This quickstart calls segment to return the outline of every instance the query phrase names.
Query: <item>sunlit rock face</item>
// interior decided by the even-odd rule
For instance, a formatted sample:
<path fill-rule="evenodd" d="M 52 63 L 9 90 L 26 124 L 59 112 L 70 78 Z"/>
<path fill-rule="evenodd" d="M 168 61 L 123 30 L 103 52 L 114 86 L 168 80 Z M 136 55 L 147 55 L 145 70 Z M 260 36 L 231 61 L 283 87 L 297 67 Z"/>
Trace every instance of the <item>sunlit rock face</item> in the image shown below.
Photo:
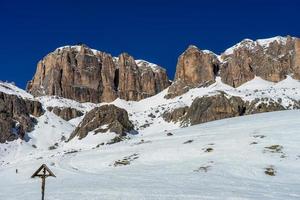
<path fill-rule="evenodd" d="M 38 63 L 36 72 L 33 80 L 28 83 L 27 90 L 35 96 L 54 95 L 76 100 L 80 102 L 92 102 L 96 103 L 103 102 L 110 102 L 119 97 L 128 100 L 139 100 L 156 94 L 168 87 L 170 83 L 165 70 L 159 66 L 143 61 L 136 62 L 133 57 L 125 53 L 121 54 L 118 58 L 113 57 L 109 54 L 92 49 L 83 44 L 76 46 L 68 46 L 59 48 L 46 56 Z"/>

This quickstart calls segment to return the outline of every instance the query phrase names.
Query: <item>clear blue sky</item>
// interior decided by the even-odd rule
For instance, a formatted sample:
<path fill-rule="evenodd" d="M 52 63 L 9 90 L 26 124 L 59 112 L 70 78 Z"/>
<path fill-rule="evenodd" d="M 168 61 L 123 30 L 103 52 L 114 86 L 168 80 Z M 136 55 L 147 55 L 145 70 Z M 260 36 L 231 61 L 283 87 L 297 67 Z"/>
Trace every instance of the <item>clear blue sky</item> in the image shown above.
<path fill-rule="evenodd" d="M 189 44 L 193 44 L 202 49 L 209 49 L 218 53 L 245 38 L 253 39 L 270 37 L 278 35 L 284 35 L 300 36 L 300 2 L 296 0 L 207 0 L 203 1 L 197 0 L 178 0 L 128 0 L 118 1 L 110 0 L 102 1 L 80 0 L 36 0 L 17 1 L 11 0 L 0 0 L 0 16 L 1 24 L 0 39 L 1 43 L 0 52 L 0 80 L 14 81 L 18 86 L 25 88 L 26 82 L 32 78 L 36 69 L 36 63 L 45 55 L 60 46 L 79 43 L 84 43 L 93 48 L 104 51 L 116 56 L 123 52 L 127 52 L 135 57 L 147 60 L 161 65 L 167 68 L 169 76 L 173 78 L 178 56 L 186 49 Z"/>

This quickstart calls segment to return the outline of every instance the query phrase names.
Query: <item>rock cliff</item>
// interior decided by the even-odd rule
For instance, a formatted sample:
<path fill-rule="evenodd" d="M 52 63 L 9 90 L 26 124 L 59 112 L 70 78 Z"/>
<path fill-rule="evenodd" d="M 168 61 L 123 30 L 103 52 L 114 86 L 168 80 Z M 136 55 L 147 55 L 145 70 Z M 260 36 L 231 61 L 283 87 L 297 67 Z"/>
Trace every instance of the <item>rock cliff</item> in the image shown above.
<path fill-rule="evenodd" d="M 95 103 L 104 102 L 110 102 L 114 100 L 118 97 L 128 100 L 139 100 L 156 94 L 170 85 L 169 81 L 165 70 L 159 66 L 151 64 L 145 61 L 136 62 L 133 57 L 125 53 L 121 54 L 118 58 L 114 58 L 109 54 L 92 49 L 84 45 L 77 46 L 68 46 L 59 48 L 46 56 L 38 63 L 36 72 L 32 80 L 28 83 L 27 90 L 35 96 L 50 95 L 55 95 L 76 100 L 80 102 L 91 102 Z"/>
<path fill-rule="evenodd" d="M 171 98 L 180 95 L 184 93 L 190 88 L 197 87 L 203 85 L 208 85 L 214 82 L 219 69 L 219 61 L 216 55 L 209 51 L 205 50 L 203 51 L 194 46 L 189 46 L 188 48 L 178 59 L 174 81 L 170 88 L 169 87 L 167 98 Z"/>
<path fill-rule="evenodd" d="M 286 78 L 287 75 L 291 75 L 295 78 L 299 78 L 299 44 L 298 39 L 289 36 L 285 37 L 276 37 L 268 39 L 259 40 L 253 41 L 248 39 L 244 40 L 233 47 L 227 50 L 222 54 L 223 62 L 220 67 L 220 74 L 223 82 L 232 86 L 237 87 L 246 82 L 254 78 L 254 76 L 258 76 L 266 80 L 274 82 L 278 82 Z"/>
<path fill-rule="evenodd" d="M 40 103 L 36 101 L 26 100 L 21 98 L 21 97 L 0 92 L 0 143 L 3 143 L 7 141 L 11 141 L 19 138 L 23 139 L 26 132 L 29 132 L 33 130 L 35 122 L 35 119 L 29 115 L 37 117 L 41 116 L 44 112 Z"/>
<path fill-rule="evenodd" d="M 251 80 L 256 76 L 258 76 L 267 81 L 278 82 L 284 79 L 289 75 L 296 79 L 300 79 L 300 39 L 288 36 L 284 37 L 277 36 L 273 38 L 256 40 L 256 41 L 246 39 L 228 49 L 219 56 L 207 50 L 200 50 L 194 46 L 190 46 L 178 59 L 175 77 L 173 84 L 170 86 L 166 98 L 172 98 L 180 95 L 186 92 L 191 88 L 205 86 L 209 85 L 215 81 L 215 77 L 219 75 L 222 81 L 223 82 L 233 87 L 237 87 Z"/>

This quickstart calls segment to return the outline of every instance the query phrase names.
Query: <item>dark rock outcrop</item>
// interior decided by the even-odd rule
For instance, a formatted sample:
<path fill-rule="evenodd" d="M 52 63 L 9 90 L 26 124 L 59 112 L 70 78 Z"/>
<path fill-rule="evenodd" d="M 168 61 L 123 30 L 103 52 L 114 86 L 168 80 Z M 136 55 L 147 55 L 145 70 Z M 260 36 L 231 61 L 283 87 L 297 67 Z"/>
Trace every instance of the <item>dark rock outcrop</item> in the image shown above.
<path fill-rule="evenodd" d="M 33 80 L 28 83 L 27 90 L 35 96 L 50 95 L 54 95 L 76 100 L 80 102 L 92 102 L 96 103 L 103 102 L 110 102 L 114 100 L 118 97 L 128 100 L 139 100 L 156 94 L 170 85 L 165 69 L 157 66 L 154 66 L 147 62 L 139 64 L 132 57 L 125 53 L 120 55 L 119 58 L 114 58 L 109 54 L 91 49 L 83 44 L 79 46 L 69 46 L 60 48 L 49 54 L 38 63 L 37 70 Z"/>
<path fill-rule="evenodd" d="M 260 99 L 256 99 L 251 102 L 247 102 L 247 108 L 245 114 L 254 114 L 259 113 L 270 112 L 284 110 L 286 109 L 280 104 L 271 99 L 266 99 L 266 101 L 264 101 Z"/>
<path fill-rule="evenodd" d="M 223 93 L 218 95 L 212 96 L 206 96 L 198 98 L 195 99 L 189 109 L 185 117 L 184 123 L 187 123 L 193 125 L 211 121 L 216 120 L 244 115 L 245 111 L 245 105 L 243 101 L 240 97 L 226 97 L 226 94 Z"/>
<path fill-rule="evenodd" d="M 162 116 L 165 121 L 170 122 L 175 122 L 173 123 L 182 122 L 184 120 L 187 113 L 189 109 L 189 107 L 187 106 L 185 107 L 180 107 L 173 110 L 171 112 L 169 111 L 164 112 Z"/>
<path fill-rule="evenodd" d="M 19 96 L 11 95 L 0 92 L 0 143 L 3 143 L 7 141 L 11 141 L 19 138 L 23 139 L 26 132 L 29 132 L 33 130 L 34 126 L 36 120 L 32 117 L 30 115 L 37 117 L 41 116 L 44 112 L 40 103 L 36 101 L 26 100 L 28 99 L 23 99 Z"/>
<path fill-rule="evenodd" d="M 241 116 L 251 114 L 266 112 L 285 110 L 283 106 L 276 102 L 270 99 L 269 100 L 261 99 L 256 99 L 250 102 L 244 102 L 240 97 L 234 96 L 229 96 L 225 93 L 221 93 L 213 96 L 209 96 L 199 97 L 194 100 L 190 107 L 184 107 L 175 109 L 172 111 L 166 111 L 163 115 L 164 120 L 169 122 L 173 122 L 175 123 L 180 122 L 182 126 L 194 125 L 211 121 L 227 118 Z"/>
<path fill-rule="evenodd" d="M 83 116 L 84 113 L 74 108 L 67 107 L 63 108 L 57 107 L 47 107 L 47 110 L 54 113 L 55 114 L 65 120 L 68 121 L 75 118 L 82 116 Z"/>
<path fill-rule="evenodd" d="M 108 132 L 106 131 L 114 132 L 120 135 L 125 135 L 130 132 L 134 130 L 134 127 L 131 121 L 129 120 L 127 111 L 123 109 L 119 108 L 114 105 L 103 105 L 103 106 L 95 108 L 86 114 L 83 120 L 71 135 L 69 140 L 77 136 L 81 139 L 87 136 L 89 132 L 94 131 L 95 135 L 96 134 L 100 132 Z"/>

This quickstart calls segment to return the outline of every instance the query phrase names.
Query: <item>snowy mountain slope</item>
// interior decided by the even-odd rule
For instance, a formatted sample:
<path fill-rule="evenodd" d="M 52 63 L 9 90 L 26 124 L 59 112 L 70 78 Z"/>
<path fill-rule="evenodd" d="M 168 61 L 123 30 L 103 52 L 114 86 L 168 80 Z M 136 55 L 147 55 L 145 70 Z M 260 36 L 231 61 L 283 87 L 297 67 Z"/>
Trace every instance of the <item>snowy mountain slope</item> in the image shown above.
<path fill-rule="evenodd" d="M 0 166 L 0 199 L 36 199 L 40 197 L 40 180 L 29 179 L 31 175 L 41 163 L 47 163 L 58 178 L 47 178 L 46 195 L 48 200 L 89 199 L 138 199 L 233 199 L 278 200 L 286 199 L 291 200 L 300 198 L 299 188 L 300 152 L 298 146 L 300 139 L 298 131 L 300 127 L 300 111 L 282 111 L 280 112 L 268 113 L 222 120 L 171 131 L 172 136 L 167 136 L 167 132 L 161 130 L 148 135 L 137 135 L 128 140 L 116 144 L 100 146 L 93 149 L 84 149 L 82 144 L 70 143 L 51 151 L 30 150 L 27 144 L 15 140 L 16 151 L 21 153 L 9 157 L 0 157 L 8 163 Z M 99 140 L 106 140 L 109 134 L 97 135 Z M 267 175 L 267 169 L 272 169 L 276 171 L 274 176 Z M 14 173 L 16 169 L 20 170 L 18 174 Z"/>
<path fill-rule="evenodd" d="M 8 94 L 14 95 L 27 99 L 33 99 L 33 96 L 25 91 L 19 88 L 12 83 L 4 82 L 0 81 L 0 92 L 2 92 Z"/>
<path fill-rule="evenodd" d="M 258 39 L 255 41 L 254 41 L 250 39 L 245 39 L 240 42 L 229 48 L 224 51 L 224 55 L 228 55 L 233 54 L 234 50 L 239 48 L 242 47 L 246 47 L 249 49 L 253 49 L 258 45 L 259 45 L 264 48 L 268 48 L 271 43 L 275 41 L 280 44 L 285 45 L 287 41 L 287 39 L 286 37 L 278 36 L 274 36 L 276 37 L 262 39 Z M 294 37 L 293 39 L 295 39 Z"/>
<path fill-rule="evenodd" d="M 161 131 L 163 126 L 165 130 L 171 130 L 180 127 L 180 124 L 169 123 L 163 120 L 163 113 L 167 111 L 171 111 L 179 107 L 190 106 L 195 98 L 210 95 L 208 96 L 219 94 L 221 91 L 226 93 L 230 96 L 239 96 L 245 101 L 255 101 L 267 103 L 271 101 L 277 102 L 287 109 L 297 109 L 300 105 L 300 82 L 289 77 L 282 81 L 277 83 L 269 82 L 257 77 L 237 88 L 232 87 L 222 83 L 219 77 L 217 77 L 216 82 L 208 87 L 202 87 L 193 89 L 182 95 L 169 100 L 164 98 L 167 92 L 167 89 L 156 95 L 137 102 L 135 101 L 128 101 L 117 99 L 109 104 L 114 104 L 119 107 L 127 110 L 130 119 L 134 124 L 140 135 L 147 134 L 151 134 L 157 131 Z M 38 145 L 34 142 L 41 139 L 35 139 L 38 135 L 39 132 L 47 132 L 51 130 L 56 131 L 57 135 L 48 141 L 48 146 L 44 146 L 40 148 L 47 149 L 50 145 L 50 143 L 61 143 L 61 138 L 63 134 L 67 139 L 70 134 L 80 122 L 84 116 L 67 121 L 63 120 L 52 113 L 47 111 L 47 107 L 58 107 L 62 108 L 67 107 L 74 108 L 84 113 L 86 113 L 98 106 L 104 105 L 105 103 L 98 104 L 88 103 L 81 103 L 71 100 L 53 96 L 44 96 L 36 98 L 43 106 L 46 111 L 45 115 L 38 119 L 38 123 L 34 132 L 28 134 L 32 136 L 31 145 Z M 21 94 L 25 98 L 33 98 L 31 95 L 20 89 L 10 90 L 9 91 L 14 94 Z M 57 128 L 55 127 L 70 127 L 66 130 Z"/>
<path fill-rule="evenodd" d="M 300 93 L 300 82 L 288 76 L 285 80 L 277 83 L 270 82 L 257 77 L 237 88 L 232 87 L 221 82 L 220 77 L 216 77 L 216 82 L 207 87 L 195 88 L 180 96 L 170 99 L 164 98 L 167 93 L 167 89 L 156 95 L 137 102 L 118 99 L 111 103 L 127 110 L 130 119 L 140 134 L 134 135 L 129 135 L 125 141 L 111 145 L 105 144 L 117 136 L 113 133 L 91 134 L 81 140 L 75 138 L 69 142 L 65 142 L 84 116 L 67 121 L 48 111 L 46 107 L 70 107 L 81 111 L 85 114 L 94 108 L 106 104 L 80 103 L 73 100 L 52 96 L 46 96 L 35 98 L 23 90 L 18 88 L 12 84 L 0 83 L 0 91 L 6 93 L 37 100 L 42 103 L 45 113 L 37 121 L 34 131 L 27 134 L 28 142 L 18 140 L 0 145 L 0 199 L 26 199 L 39 198 L 39 181 L 29 179 L 32 172 L 42 163 L 47 163 L 59 177 L 47 180 L 47 191 L 48 199 L 180 199 L 298 199 L 300 195 L 299 190 L 299 178 L 295 175 L 299 169 L 300 152 L 298 146 L 300 136 L 297 131 L 299 127 L 300 111 L 288 111 L 263 114 L 217 121 L 182 129 L 179 123 L 167 123 L 162 116 L 164 112 L 186 106 L 190 106 L 195 98 L 214 95 L 224 92 L 229 96 L 239 96 L 245 101 L 269 102 L 274 101 L 282 105 L 287 109 L 299 109 Z M 275 176 L 270 176 L 265 173 L 271 173 L 276 170 Z M 20 170 L 18 174 L 14 173 L 16 169 Z"/>

